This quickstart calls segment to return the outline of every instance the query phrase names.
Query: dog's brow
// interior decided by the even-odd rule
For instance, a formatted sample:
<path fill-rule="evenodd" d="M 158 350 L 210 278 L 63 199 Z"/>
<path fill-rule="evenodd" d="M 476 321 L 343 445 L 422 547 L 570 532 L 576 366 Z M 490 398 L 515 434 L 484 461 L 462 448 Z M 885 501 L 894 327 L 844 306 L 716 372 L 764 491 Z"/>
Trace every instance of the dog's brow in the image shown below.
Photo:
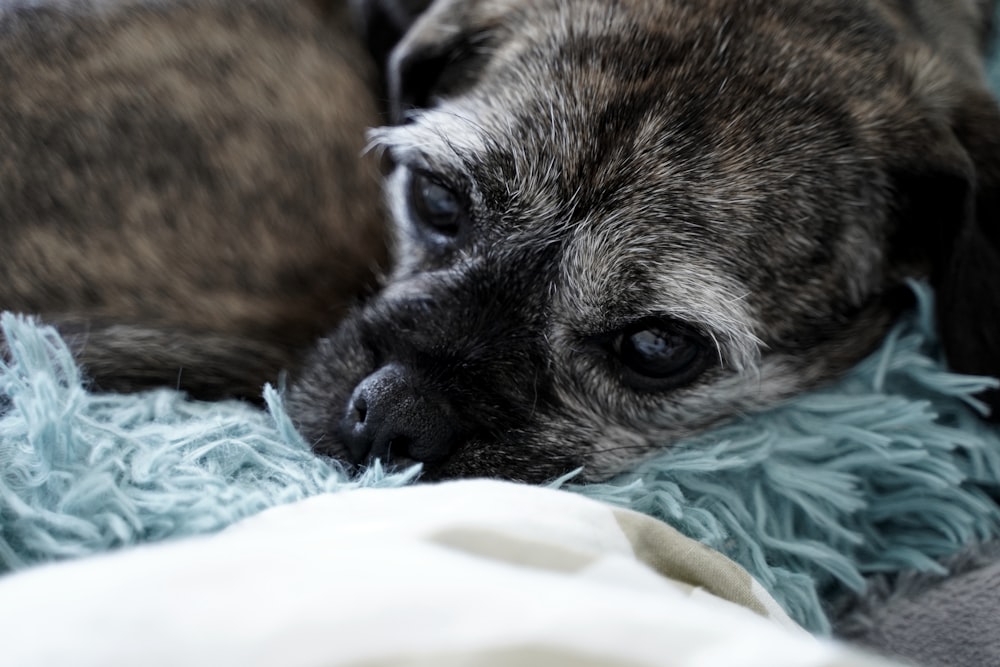
<path fill-rule="evenodd" d="M 383 127 L 370 130 L 368 134 L 369 148 L 387 149 L 394 159 L 409 166 L 421 167 L 434 171 L 452 172 L 457 171 L 466 172 L 465 163 L 477 156 L 483 155 L 487 151 L 486 139 L 474 121 L 461 114 L 445 109 L 416 113 L 412 122 L 403 126 Z"/>
<path fill-rule="evenodd" d="M 605 322 L 609 311 L 621 312 L 622 303 L 608 304 L 608 298 L 620 298 L 623 290 L 637 293 L 636 302 L 624 305 L 628 313 L 625 317 L 637 320 L 649 316 L 666 316 L 692 324 L 713 340 L 723 364 L 738 371 L 753 371 L 758 368 L 764 342 L 755 334 L 756 322 L 746 298 L 748 292 L 717 268 L 665 248 L 656 235 L 625 240 L 613 225 L 590 224 L 577 229 L 564 255 L 562 265 L 562 295 L 567 305 L 584 318 L 593 322 Z M 675 262 L 664 262 L 663 257 L 672 253 L 678 255 Z"/>

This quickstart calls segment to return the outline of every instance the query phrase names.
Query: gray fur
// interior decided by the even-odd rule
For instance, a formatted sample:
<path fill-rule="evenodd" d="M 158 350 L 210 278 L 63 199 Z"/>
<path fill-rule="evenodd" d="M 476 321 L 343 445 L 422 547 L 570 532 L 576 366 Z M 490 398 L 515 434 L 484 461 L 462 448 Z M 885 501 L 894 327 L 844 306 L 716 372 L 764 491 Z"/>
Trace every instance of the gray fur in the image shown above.
<path fill-rule="evenodd" d="M 388 58 L 386 74 L 398 125 L 373 131 L 371 141 L 397 164 L 386 185 L 396 229 L 396 266 L 383 292 L 320 343 L 294 385 L 288 402 L 299 425 L 320 451 L 363 463 L 366 446 L 348 446 L 372 419 L 369 401 L 384 393 L 373 455 L 424 460 L 428 478 L 480 475 L 539 481 L 581 466 L 585 480 L 603 479 L 666 445 L 737 413 L 766 407 L 835 378 L 870 351 L 906 301 L 906 278 L 929 277 L 941 288 L 946 341 L 960 371 L 998 372 L 996 304 L 974 292 L 996 284 L 998 156 L 990 149 L 1000 137 L 1000 116 L 984 82 L 982 51 L 992 9 L 985 2 L 804 0 L 435 0 L 417 17 Z M 694 379 L 664 390 L 630 387 L 607 340 L 643 318 L 663 318 L 710 341 L 712 359 Z M 414 172 L 429 172 L 458 192 L 469 217 L 454 238 L 441 239 L 414 219 L 408 197 Z M 396 399 L 408 395 L 433 396 L 441 408 L 417 428 L 450 444 L 422 458 L 404 450 L 415 436 L 393 424 L 415 422 Z M 361 3 L 369 18 L 398 6 L 390 0 Z M 391 365 L 395 380 L 372 388 L 366 378 Z M 951 267 L 970 266 L 968 254 L 980 253 L 968 275 Z M 981 342 L 967 341 L 967 331 L 982 332 Z"/>

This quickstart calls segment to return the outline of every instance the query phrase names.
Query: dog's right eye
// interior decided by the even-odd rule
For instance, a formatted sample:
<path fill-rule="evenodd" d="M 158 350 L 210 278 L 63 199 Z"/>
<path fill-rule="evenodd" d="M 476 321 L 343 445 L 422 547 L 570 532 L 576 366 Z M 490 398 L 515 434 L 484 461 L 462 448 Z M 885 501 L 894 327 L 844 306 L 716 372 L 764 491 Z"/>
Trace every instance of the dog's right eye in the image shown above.
<path fill-rule="evenodd" d="M 410 176 L 409 203 L 412 215 L 416 221 L 440 235 L 450 239 L 457 236 L 466 215 L 466 208 L 463 201 L 455 191 L 430 174 L 419 171 L 413 171 Z"/>

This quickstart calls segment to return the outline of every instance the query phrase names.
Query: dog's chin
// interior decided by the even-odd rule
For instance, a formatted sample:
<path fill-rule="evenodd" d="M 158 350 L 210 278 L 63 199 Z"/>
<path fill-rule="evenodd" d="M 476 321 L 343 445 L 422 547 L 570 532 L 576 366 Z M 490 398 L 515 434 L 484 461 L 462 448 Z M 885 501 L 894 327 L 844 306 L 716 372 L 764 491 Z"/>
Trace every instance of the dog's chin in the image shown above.
<path fill-rule="evenodd" d="M 439 462 L 425 463 L 421 477 L 424 481 L 438 481 L 461 478 L 493 478 L 531 484 L 543 484 L 554 480 L 580 467 L 579 463 L 572 460 L 566 455 L 540 455 L 536 448 L 527 443 L 505 442 L 503 438 L 497 440 L 473 439 L 464 443 L 448 458 Z"/>
<path fill-rule="evenodd" d="M 448 458 L 437 461 L 418 461 L 407 457 L 393 458 L 379 462 L 383 469 L 392 472 L 403 472 L 416 465 L 422 466 L 418 478 L 422 482 L 436 482 L 454 479 L 477 478 L 499 479 L 530 484 L 546 484 L 583 466 L 567 456 L 542 457 L 532 446 L 516 446 L 501 440 L 471 439 L 461 444 Z M 317 454 L 334 459 L 344 466 L 353 475 L 360 475 L 375 462 L 370 460 L 362 464 L 353 464 L 347 446 L 335 436 L 335 431 L 330 431 L 313 447 Z M 587 477 L 585 468 L 578 479 Z"/>

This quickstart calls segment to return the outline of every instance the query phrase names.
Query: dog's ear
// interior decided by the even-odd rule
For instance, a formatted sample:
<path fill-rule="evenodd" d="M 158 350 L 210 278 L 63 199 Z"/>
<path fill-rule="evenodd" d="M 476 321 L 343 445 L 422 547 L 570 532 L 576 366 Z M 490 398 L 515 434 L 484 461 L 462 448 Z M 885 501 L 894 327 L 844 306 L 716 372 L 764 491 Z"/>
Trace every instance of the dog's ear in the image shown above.
<path fill-rule="evenodd" d="M 392 50 L 400 41 L 415 21 L 431 4 L 432 0 L 351 0 L 351 8 L 359 29 L 378 66 L 384 70 L 388 63 L 389 56 Z"/>
<path fill-rule="evenodd" d="M 960 372 L 1000 377 L 1000 111 L 995 100 L 985 90 L 966 96 L 954 113 L 953 127 L 956 137 L 969 156 L 973 172 L 968 179 L 962 218 L 945 248 L 949 250 L 936 271 L 937 303 L 937 319 L 947 359 L 953 369 Z M 993 420 L 1000 420 L 1000 391 L 992 390 L 982 396 L 991 406 Z"/>
<path fill-rule="evenodd" d="M 934 136 L 915 142 L 919 155 L 909 154 L 909 165 L 898 168 L 893 182 L 902 214 L 900 229 L 908 240 L 894 250 L 913 257 L 919 255 L 930 264 L 931 281 L 936 290 L 936 319 L 947 362 L 955 372 L 1000 377 L 1000 111 L 994 98 L 985 90 L 972 88 L 956 95 L 947 112 L 947 121 L 938 124 Z M 991 407 L 993 420 L 1000 420 L 1000 391 L 990 390 L 978 396 Z"/>
<path fill-rule="evenodd" d="M 475 76 L 484 59 L 492 27 L 508 6 L 504 0 L 486 3 L 477 3 L 466 0 L 353 0 L 355 9 L 370 48 L 383 69 L 389 96 L 391 122 L 399 124 L 406 121 L 407 111 L 431 106 L 434 96 L 455 92 L 475 81 Z"/>

